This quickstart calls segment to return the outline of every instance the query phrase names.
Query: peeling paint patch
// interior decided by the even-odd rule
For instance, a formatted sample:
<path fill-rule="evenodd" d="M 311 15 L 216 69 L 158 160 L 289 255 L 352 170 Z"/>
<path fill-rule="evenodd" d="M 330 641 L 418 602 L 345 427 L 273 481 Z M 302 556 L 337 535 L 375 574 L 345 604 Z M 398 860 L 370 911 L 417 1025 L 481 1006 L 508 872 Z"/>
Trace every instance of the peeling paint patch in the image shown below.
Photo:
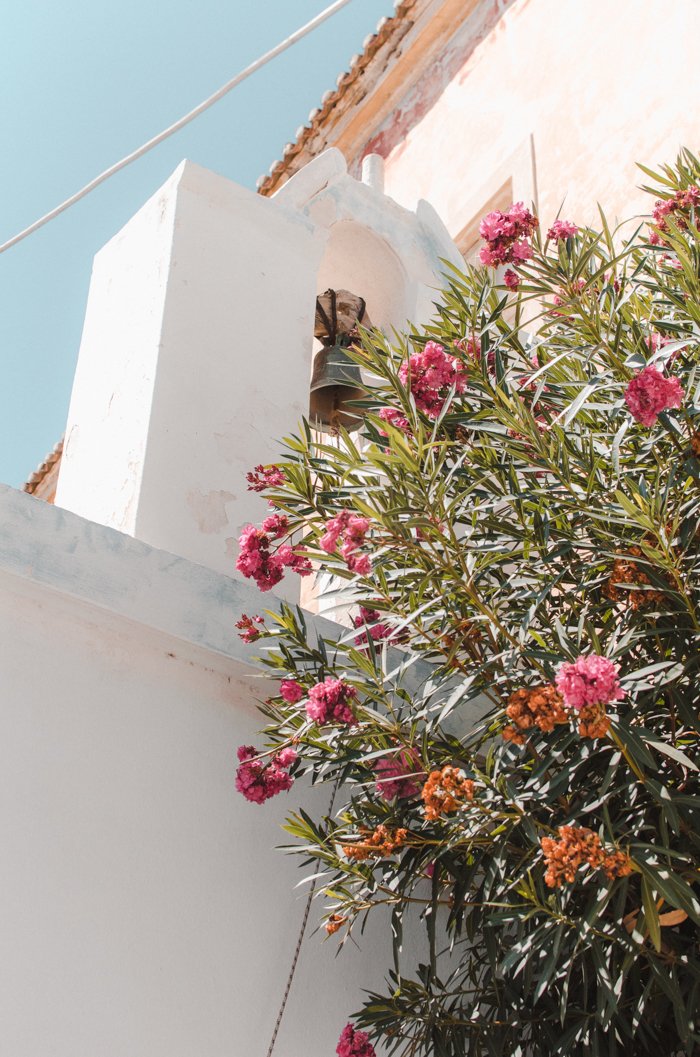
<path fill-rule="evenodd" d="M 202 533 L 209 534 L 218 532 L 228 524 L 228 517 L 225 509 L 227 504 L 236 498 L 235 494 L 221 490 L 205 493 L 193 488 L 186 496 L 187 502 Z"/>
<path fill-rule="evenodd" d="M 405 145 L 412 131 L 430 111 L 452 81 L 456 79 L 458 83 L 465 79 L 471 66 L 470 60 L 479 47 L 494 30 L 505 31 L 504 17 L 516 0 L 492 0 L 488 4 L 478 5 L 473 16 L 469 17 L 459 29 L 441 55 L 427 67 L 415 84 L 361 150 L 360 154 L 377 153 L 386 159 L 394 152 L 400 152 Z"/>

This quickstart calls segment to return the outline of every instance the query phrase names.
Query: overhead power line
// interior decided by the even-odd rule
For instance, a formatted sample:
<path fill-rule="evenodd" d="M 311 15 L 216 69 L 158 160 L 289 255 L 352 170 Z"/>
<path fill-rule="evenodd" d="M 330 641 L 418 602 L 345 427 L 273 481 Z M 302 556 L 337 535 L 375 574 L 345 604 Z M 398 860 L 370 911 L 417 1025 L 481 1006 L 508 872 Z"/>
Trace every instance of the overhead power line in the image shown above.
<path fill-rule="evenodd" d="M 144 155 L 165 140 L 176 133 L 217 102 L 246 79 L 311 32 L 352 0 L 336 0 L 332 4 L 284 40 L 246 67 L 206 99 L 174 123 L 138 148 L 98 175 L 81 189 L 59 205 L 8 240 L 0 246 L 0 253 L 4 252 L 30 235 L 76 203 L 113 175 Z"/>

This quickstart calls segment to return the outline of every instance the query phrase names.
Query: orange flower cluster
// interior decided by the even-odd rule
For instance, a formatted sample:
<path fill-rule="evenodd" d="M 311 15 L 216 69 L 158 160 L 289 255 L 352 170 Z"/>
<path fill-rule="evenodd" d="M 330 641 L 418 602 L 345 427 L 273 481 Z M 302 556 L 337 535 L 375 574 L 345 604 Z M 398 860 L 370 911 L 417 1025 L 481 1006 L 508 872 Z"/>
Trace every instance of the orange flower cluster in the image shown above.
<path fill-rule="evenodd" d="M 603 590 L 604 595 L 613 602 L 624 601 L 629 603 L 634 611 L 664 601 L 664 594 L 656 590 L 620 590 L 618 584 L 628 584 L 637 587 L 650 584 L 650 580 L 646 574 L 632 558 L 643 558 L 643 553 L 640 547 L 634 545 L 629 548 L 628 554 L 615 560 L 611 574 Z"/>
<path fill-rule="evenodd" d="M 331 914 L 325 924 L 325 930 L 329 936 L 335 933 L 345 924 L 347 920 L 344 916 L 337 914 Z"/>
<path fill-rule="evenodd" d="M 627 854 L 619 851 L 606 852 L 597 834 L 585 827 L 561 826 L 558 831 L 559 839 L 544 837 L 540 841 L 546 865 L 545 882 L 551 888 L 559 887 L 565 882 L 573 882 L 578 869 L 586 863 L 593 869 L 602 868 L 606 875 L 610 879 L 629 875 L 632 871 L 631 860 Z"/>
<path fill-rule="evenodd" d="M 609 879 L 627 876 L 633 872 L 632 862 L 628 854 L 621 851 L 612 852 L 606 853 L 602 865 L 603 871 Z"/>
<path fill-rule="evenodd" d="M 593 739 L 601 738 L 606 736 L 610 727 L 610 719 L 606 712 L 605 705 L 601 704 L 585 706 L 579 710 L 577 715 L 578 725 L 578 732 L 581 737 L 585 737 Z"/>
<path fill-rule="evenodd" d="M 693 453 L 696 457 L 700 458 L 700 430 L 692 434 L 690 441 L 691 447 Z"/>
<path fill-rule="evenodd" d="M 466 802 L 471 802 L 474 797 L 474 782 L 466 777 L 465 773 L 461 769 L 450 766 L 446 766 L 439 770 L 431 772 L 422 789 L 425 817 L 429 820 L 435 820 L 444 814 L 448 814 L 457 810 Z"/>
<path fill-rule="evenodd" d="M 564 709 L 562 695 L 551 685 L 544 685 L 532 688 L 522 688 L 516 691 L 510 697 L 505 712 L 514 724 L 505 727 L 502 733 L 503 739 L 522 745 L 527 740 L 526 735 L 522 732 L 536 726 L 544 732 L 551 732 L 555 726 L 568 722 L 568 716 Z"/>
<path fill-rule="evenodd" d="M 356 843 L 341 845 L 343 852 L 347 858 L 363 861 L 371 856 L 384 857 L 392 854 L 405 842 L 408 832 L 405 828 L 393 830 L 381 824 L 373 831 L 361 826 L 360 832 L 361 840 Z"/>

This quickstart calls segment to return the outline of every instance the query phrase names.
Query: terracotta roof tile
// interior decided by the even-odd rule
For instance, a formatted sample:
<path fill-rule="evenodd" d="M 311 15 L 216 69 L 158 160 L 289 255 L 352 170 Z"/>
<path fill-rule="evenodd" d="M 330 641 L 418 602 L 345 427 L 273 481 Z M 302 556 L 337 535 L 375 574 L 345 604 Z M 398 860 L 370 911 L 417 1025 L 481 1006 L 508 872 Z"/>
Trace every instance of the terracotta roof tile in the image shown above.
<path fill-rule="evenodd" d="M 261 176 L 257 183 L 257 191 L 263 195 L 270 194 L 288 167 L 288 162 L 296 156 L 319 130 L 333 110 L 338 107 L 349 90 L 364 73 L 377 54 L 385 48 L 390 48 L 401 39 L 411 24 L 409 16 L 419 0 L 395 0 L 393 17 L 383 17 L 378 24 L 376 31 L 365 38 L 362 53 L 351 58 L 348 71 L 341 73 L 337 79 L 336 88 L 325 92 L 321 100 L 321 106 L 311 111 L 307 124 L 297 129 L 295 142 L 287 144 L 282 153 L 282 159 L 273 162 L 267 175 Z"/>
<path fill-rule="evenodd" d="M 27 481 L 22 485 L 22 490 L 28 493 L 33 494 L 50 472 L 55 465 L 61 458 L 63 449 L 64 438 L 62 437 L 43 461 L 29 477 Z"/>

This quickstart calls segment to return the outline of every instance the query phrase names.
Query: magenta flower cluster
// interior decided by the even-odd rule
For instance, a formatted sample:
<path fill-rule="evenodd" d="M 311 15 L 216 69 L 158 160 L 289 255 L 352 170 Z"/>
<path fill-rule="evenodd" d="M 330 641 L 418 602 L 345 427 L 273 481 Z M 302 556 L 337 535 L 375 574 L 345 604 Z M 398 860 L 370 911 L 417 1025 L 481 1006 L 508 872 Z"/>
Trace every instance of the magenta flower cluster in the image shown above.
<path fill-rule="evenodd" d="M 248 482 L 248 489 L 257 492 L 262 492 L 268 488 L 281 486 L 287 480 L 284 471 L 275 465 L 267 467 L 261 464 L 246 474 L 246 479 Z"/>
<path fill-rule="evenodd" d="M 443 346 L 433 341 L 428 341 L 422 352 L 412 354 L 400 367 L 399 378 L 403 385 L 410 384 L 410 390 L 418 409 L 422 411 L 431 418 L 437 418 L 443 409 L 447 394 L 453 386 L 457 392 L 463 392 L 466 385 L 466 377 L 463 365 L 457 358 L 446 353 Z"/>
<path fill-rule="evenodd" d="M 673 214 L 675 224 L 683 230 L 688 226 L 683 214 L 693 208 L 697 209 L 700 204 L 700 188 L 691 184 L 687 189 L 676 191 L 674 195 L 667 199 L 656 201 L 653 211 L 653 220 L 657 230 L 652 230 L 649 240 L 651 244 L 657 245 L 665 241 L 660 234 L 669 230 L 666 218 Z"/>
<path fill-rule="evenodd" d="M 393 754 L 381 758 L 376 761 L 374 768 L 377 779 L 376 786 L 377 792 L 384 800 L 403 799 L 415 796 L 421 791 L 425 774 L 421 767 L 420 757 L 414 747 L 397 750 Z"/>
<path fill-rule="evenodd" d="M 337 1057 L 376 1057 L 376 1051 L 369 1041 L 367 1033 L 356 1030 L 351 1023 L 348 1023 L 342 1032 L 336 1050 Z"/>
<path fill-rule="evenodd" d="M 370 528 L 370 523 L 369 519 L 355 515 L 347 510 L 343 510 L 326 523 L 324 533 L 319 541 L 319 545 L 325 552 L 330 554 L 336 552 L 339 542 L 341 543 L 341 554 L 350 570 L 361 575 L 368 575 L 371 571 L 371 561 L 368 554 L 358 553 L 365 542 L 365 538 Z"/>
<path fill-rule="evenodd" d="M 556 676 L 556 687 L 562 695 L 566 706 L 575 709 L 580 709 L 590 705 L 604 705 L 622 700 L 627 695 L 621 686 L 618 678 L 619 666 L 608 658 L 594 654 L 581 656 L 573 663 L 565 663 L 561 665 Z"/>
<path fill-rule="evenodd" d="M 319 725 L 334 724 L 352 724 L 356 721 L 352 706 L 357 695 L 357 690 L 340 679 L 327 677 L 324 681 L 315 685 L 309 690 L 306 710 L 308 717 Z"/>
<path fill-rule="evenodd" d="M 258 615 L 250 616 L 244 613 L 241 618 L 235 625 L 239 632 L 239 637 L 246 643 L 251 643 L 260 638 L 261 633 L 259 629 L 256 625 L 264 625 L 264 618 Z"/>
<path fill-rule="evenodd" d="M 409 388 L 417 408 L 430 418 L 436 419 L 442 411 L 450 389 L 454 387 L 457 392 L 463 392 L 466 385 L 466 374 L 464 366 L 459 359 L 446 353 L 443 346 L 433 341 L 428 341 L 422 352 L 414 353 L 401 366 L 399 372 L 399 380 Z M 410 429 L 408 421 L 401 412 L 391 408 L 382 408 L 379 413 L 381 419 L 406 432 Z M 477 352 L 478 341 L 469 352 L 471 356 Z"/>
<path fill-rule="evenodd" d="M 390 425 L 407 433 L 410 432 L 410 425 L 405 415 L 397 409 L 386 407 L 379 409 L 379 417 Z"/>
<path fill-rule="evenodd" d="M 279 691 L 281 696 L 287 703 L 294 704 L 298 703 L 304 696 L 305 692 L 303 687 L 296 680 L 290 679 L 283 679 L 280 683 Z"/>
<path fill-rule="evenodd" d="M 677 378 L 667 378 L 655 367 L 650 365 L 639 372 L 630 382 L 625 391 L 625 401 L 635 420 L 648 427 L 655 424 L 659 412 L 673 408 L 680 408 L 684 395 L 683 387 Z"/>
<path fill-rule="evenodd" d="M 261 592 L 269 590 L 282 580 L 285 567 L 303 576 L 312 573 L 312 565 L 303 551 L 293 549 L 289 544 L 280 545 L 273 551 L 273 543 L 287 534 L 289 527 L 287 518 L 280 514 L 274 514 L 264 520 L 261 529 L 249 524 L 245 527 L 239 539 L 240 552 L 236 562 L 236 567 L 245 577 L 254 579 Z"/>
<path fill-rule="evenodd" d="M 547 240 L 556 242 L 563 241 L 576 235 L 579 229 L 577 225 L 570 221 L 566 221 L 556 220 L 548 230 L 546 236 Z"/>
<path fill-rule="evenodd" d="M 261 804 L 270 798 L 290 789 L 294 780 L 287 770 L 297 760 L 297 752 L 291 747 L 284 748 L 272 756 L 268 763 L 263 759 L 258 759 L 258 750 L 252 746 L 242 746 L 236 751 L 240 764 L 236 771 L 235 788 L 250 802 Z"/>
<path fill-rule="evenodd" d="M 531 259 L 532 251 L 529 239 L 538 227 L 538 219 L 519 201 L 513 204 L 507 212 L 495 211 L 488 213 L 481 221 L 479 231 L 486 244 L 480 251 L 479 257 L 482 264 L 491 267 L 512 263 L 516 265 Z"/>
<path fill-rule="evenodd" d="M 377 610 L 368 608 L 361 605 L 359 609 L 359 615 L 352 619 L 353 627 L 365 629 L 353 640 L 357 646 L 364 646 L 368 641 L 368 637 L 377 643 L 386 639 L 391 635 L 391 628 L 387 623 L 381 620 L 381 613 Z"/>

